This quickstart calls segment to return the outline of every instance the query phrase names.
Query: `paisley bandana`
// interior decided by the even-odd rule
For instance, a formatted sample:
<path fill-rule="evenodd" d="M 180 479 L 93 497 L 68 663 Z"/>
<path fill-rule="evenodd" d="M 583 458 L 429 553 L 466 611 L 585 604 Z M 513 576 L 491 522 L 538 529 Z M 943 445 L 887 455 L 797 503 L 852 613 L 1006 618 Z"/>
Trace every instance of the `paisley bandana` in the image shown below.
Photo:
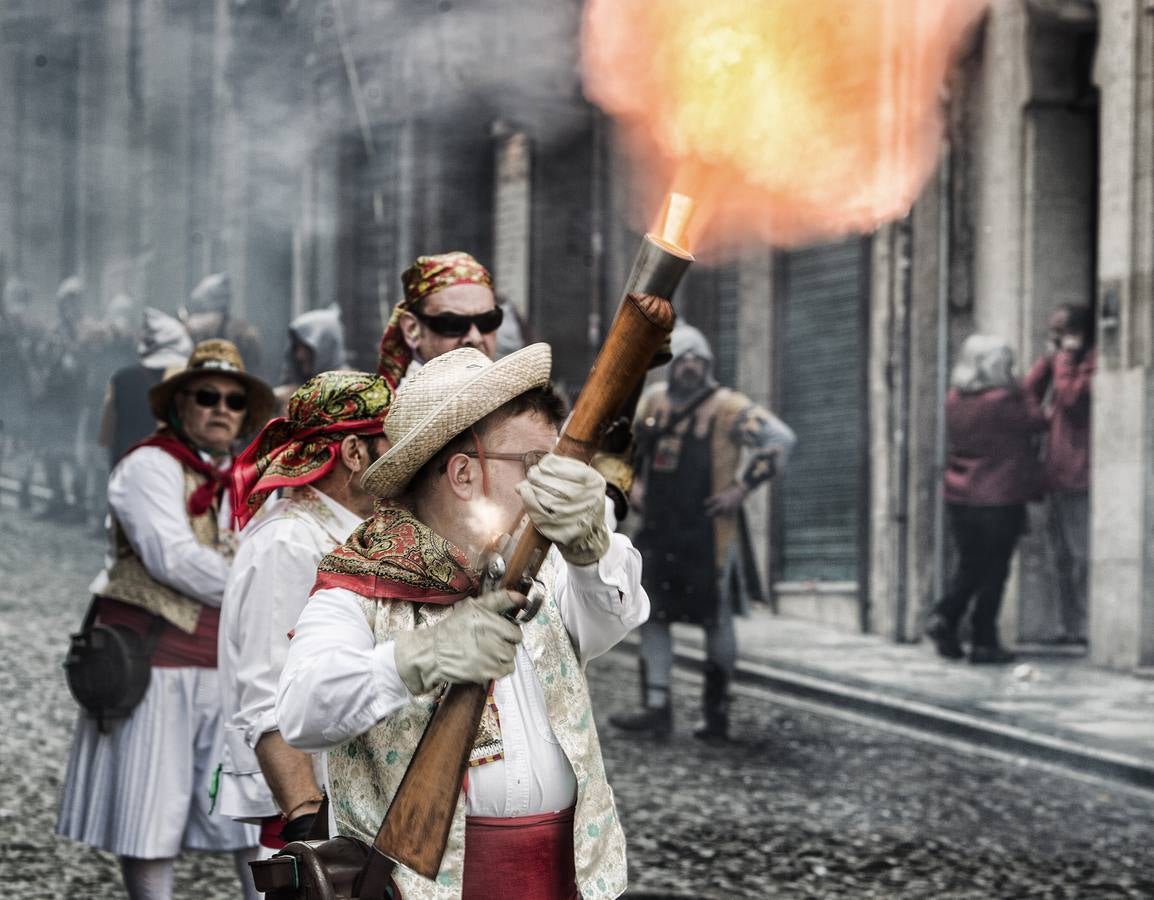
<path fill-rule="evenodd" d="M 312 592 L 330 588 L 344 588 L 361 596 L 384 601 L 406 601 L 449 606 L 467 596 L 476 595 L 480 588 L 480 575 L 470 566 L 464 552 L 422 523 L 406 508 L 381 501 L 372 516 L 356 529 L 344 544 L 327 554 L 320 563 Z M 504 759 L 499 713 L 491 686 L 468 765 L 473 767 Z"/>
<path fill-rule="evenodd" d="M 468 253 L 456 251 L 443 254 L 420 257 L 401 274 L 404 296 L 394 309 L 381 341 L 378 372 L 394 389 L 398 386 L 412 360 L 412 354 L 402 335 L 400 324 L 402 314 L 413 309 L 424 298 L 457 284 L 478 284 L 492 289 L 493 284 L 490 272 Z"/>
<path fill-rule="evenodd" d="M 238 529 L 243 527 L 261 507 L 271 492 L 281 487 L 305 485 L 319 480 L 336 467 L 340 441 L 349 434 L 378 435 L 383 432 L 383 418 L 392 400 L 392 391 L 383 379 L 368 373 L 339 371 L 316 374 L 290 397 L 287 417 L 273 419 L 237 459 L 232 472 L 232 483 L 235 494 L 234 515 Z"/>
<path fill-rule="evenodd" d="M 421 522 L 405 507 L 380 502 L 372 516 L 359 526 L 343 545 L 330 552 L 321 561 L 313 591 L 329 588 L 344 588 L 368 598 L 449 605 L 467 596 L 475 595 L 480 587 L 480 578 L 463 551 Z"/>

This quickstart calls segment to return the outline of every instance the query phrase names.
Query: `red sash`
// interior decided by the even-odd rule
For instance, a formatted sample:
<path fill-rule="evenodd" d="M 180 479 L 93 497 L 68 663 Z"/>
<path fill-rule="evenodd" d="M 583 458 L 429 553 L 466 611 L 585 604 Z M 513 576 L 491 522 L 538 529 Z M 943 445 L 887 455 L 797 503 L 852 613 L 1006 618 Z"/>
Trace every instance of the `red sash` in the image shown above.
<path fill-rule="evenodd" d="M 152 660 L 152 666 L 156 668 L 175 667 L 195 667 L 216 669 L 218 664 L 218 634 L 220 614 L 219 608 L 204 606 L 201 610 L 194 634 L 189 634 L 166 622 L 161 631 Z M 98 608 L 98 619 L 102 624 L 126 626 L 141 636 L 146 636 L 156 616 L 147 610 L 106 597 L 100 597 Z"/>
<path fill-rule="evenodd" d="M 573 836 L 574 808 L 559 812 L 514 818 L 467 817 L 462 900 L 490 900 L 497 897 L 546 898 L 553 900 L 580 900 L 575 875 Z"/>

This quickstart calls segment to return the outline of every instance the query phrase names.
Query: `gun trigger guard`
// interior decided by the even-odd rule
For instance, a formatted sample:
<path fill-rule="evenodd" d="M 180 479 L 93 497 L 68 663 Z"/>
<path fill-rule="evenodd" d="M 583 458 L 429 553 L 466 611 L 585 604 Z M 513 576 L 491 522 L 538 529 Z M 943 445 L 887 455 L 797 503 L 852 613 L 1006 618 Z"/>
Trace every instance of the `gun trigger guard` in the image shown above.
<path fill-rule="evenodd" d="M 525 606 L 514 611 L 510 617 L 515 624 L 524 625 L 533 619 L 540 609 L 545 599 L 545 585 L 538 579 L 522 579 L 522 585 L 527 581 L 531 581 L 529 588 L 525 592 L 527 599 Z"/>

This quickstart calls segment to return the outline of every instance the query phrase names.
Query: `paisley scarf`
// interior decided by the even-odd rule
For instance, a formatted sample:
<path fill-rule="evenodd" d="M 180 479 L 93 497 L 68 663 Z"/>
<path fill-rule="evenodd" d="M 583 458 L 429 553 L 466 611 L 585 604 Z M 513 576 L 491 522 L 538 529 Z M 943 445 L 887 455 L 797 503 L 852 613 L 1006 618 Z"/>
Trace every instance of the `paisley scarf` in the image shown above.
<path fill-rule="evenodd" d="M 405 601 L 448 606 L 465 597 L 476 595 L 480 589 L 480 577 L 463 551 L 419 521 L 407 508 L 381 501 L 372 516 L 356 529 L 345 543 L 325 556 L 320 563 L 313 592 L 329 588 L 344 588 L 361 596 L 384 601 Z M 469 763 L 470 767 L 503 759 L 499 712 L 490 685 L 489 694 Z"/>

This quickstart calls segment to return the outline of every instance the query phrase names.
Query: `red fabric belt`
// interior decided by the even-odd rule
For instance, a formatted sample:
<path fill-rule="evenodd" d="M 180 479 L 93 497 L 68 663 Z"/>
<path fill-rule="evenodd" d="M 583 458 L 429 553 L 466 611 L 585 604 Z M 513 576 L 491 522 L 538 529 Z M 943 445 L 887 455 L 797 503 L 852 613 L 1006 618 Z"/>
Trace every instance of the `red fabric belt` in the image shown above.
<path fill-rule="evenodd" d="M 491 900 L 498 897 L 522 898 L 529 900 L 578 900 L 579 896 L 575 878 L 573 839 L 573 807 L 560 812 L 513 818 L 467 817 L 462 900 Z"/>
<path fill-rule="evenodd" d="M 200 612 L 195 633 L 189 634 L 166 622 L 161 632 L 152 661 L 153 667 L 192 667 L 217 668 L 218 633 L 220 612 L 218 608 L 204 606 Z M 141 608 L 101 596 L 97 610 L 98 620 L 105 624 L 126 626 L 142 636 L 147 635 L 154 618 L 153 614 Z"/>

